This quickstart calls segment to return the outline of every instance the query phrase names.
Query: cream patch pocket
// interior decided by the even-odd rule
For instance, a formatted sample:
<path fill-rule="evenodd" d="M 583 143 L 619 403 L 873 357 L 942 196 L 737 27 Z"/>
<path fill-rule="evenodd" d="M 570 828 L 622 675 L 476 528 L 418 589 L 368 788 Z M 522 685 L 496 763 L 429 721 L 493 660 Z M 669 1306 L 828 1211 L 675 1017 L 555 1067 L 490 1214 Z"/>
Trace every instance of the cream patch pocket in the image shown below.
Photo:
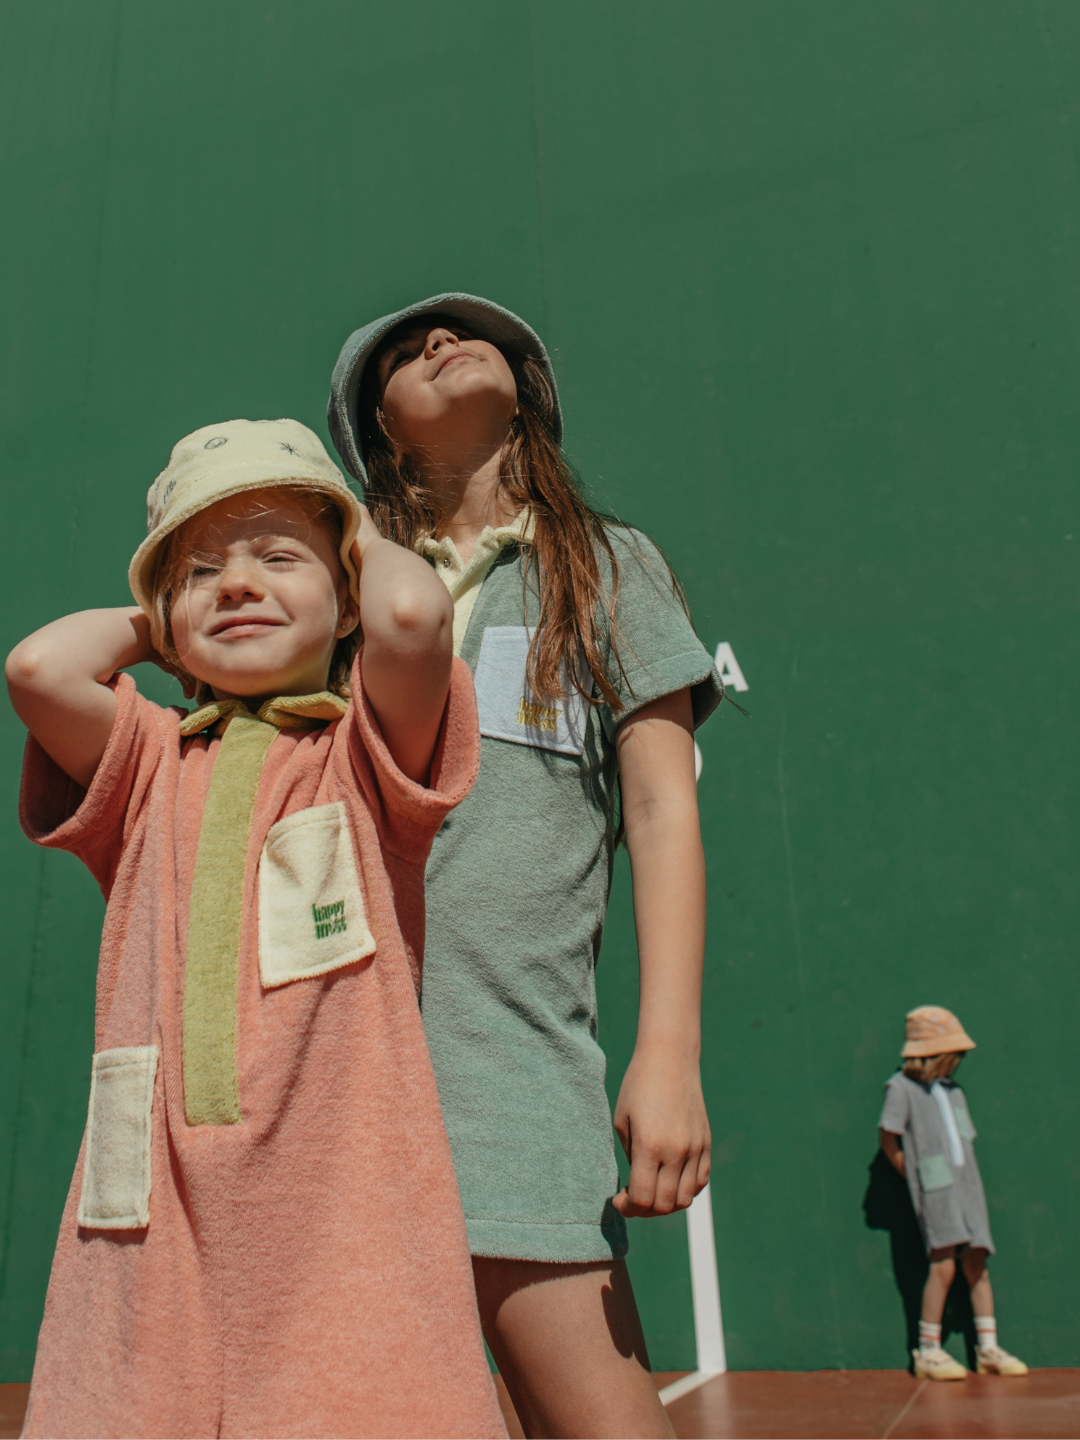
<path fill-rule="evenodd" d="M 273 825 L 267 837 L 259 865 L 259 959 L 262 984 L 267 988 L 321 975 L 373 955 L 377 946 L 369 928 L 344 804 L 340 802 L 297 812 Z"/>
<path fill-rule="evenodd" d="M 526 684 L 526 671 L 531 634 L 526 626 L 486 627 L 474 679 L 481 735 L 566 754 L 582 755 L 584 748 L 589 706 L 585 698 L 569 687 L 564 670 L 561 678 L 564 695 L 549 703 L 538 701 Z M 585 682 L 591 689 L 592 677 L 586 669 Z"/>
<path fill-rule="evenodd" d="M 96 1229 L 135 1229 L 148 1227 L 151 1172 L 152 1107 L 159 1054 L 157 1046 L 115 1048 L 93 1055 L 83 1176 L 77 1219 L 80 1226 Z"/>

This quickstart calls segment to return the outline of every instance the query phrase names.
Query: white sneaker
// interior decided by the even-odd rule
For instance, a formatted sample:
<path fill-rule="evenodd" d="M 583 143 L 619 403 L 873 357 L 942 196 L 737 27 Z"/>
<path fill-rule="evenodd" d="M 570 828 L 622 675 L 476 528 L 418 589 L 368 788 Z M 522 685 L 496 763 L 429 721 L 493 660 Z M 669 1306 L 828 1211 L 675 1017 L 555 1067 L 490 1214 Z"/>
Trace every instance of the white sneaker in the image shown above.
<path fill-rule="evenodd" d="M 1004 1376 L 1020 1376 L 1028 1374 L 1028 1366 L 1016 1357 L 1005 1351 L 999 1346 L 977 1347 L 977 1374 L 996 1374 Z"/>
<path fill-rule="evenodd" d="M 937 1380 L 958 1380 L 966 1378 L 969 1372 L 966 1368 L 940 1347 L 930 1350 L 916 1350 L 912 1352 L 914 1360 L 914 1372 L 916 1377 Z"/>

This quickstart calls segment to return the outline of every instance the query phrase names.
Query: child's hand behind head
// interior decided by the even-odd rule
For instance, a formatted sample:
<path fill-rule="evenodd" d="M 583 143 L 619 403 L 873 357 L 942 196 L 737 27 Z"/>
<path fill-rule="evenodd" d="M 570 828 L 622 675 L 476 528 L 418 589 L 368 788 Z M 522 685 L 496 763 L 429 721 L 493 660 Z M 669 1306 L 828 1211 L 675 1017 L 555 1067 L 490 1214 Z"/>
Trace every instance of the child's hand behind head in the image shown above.
<path fill-rule="evenodd" d="M 168 629 L 179 664 L 221 698 L 315 693 L 326 688 L 333 653 L 339 641 L 356 630 L 359 616 L 339 557 L 340 529 L 333 531 L 338 512 L 318 496 L 278 486 L 224 498 L 184 523 L 172 538 L 168 560 L 161 573 L 168 590 Z"/>

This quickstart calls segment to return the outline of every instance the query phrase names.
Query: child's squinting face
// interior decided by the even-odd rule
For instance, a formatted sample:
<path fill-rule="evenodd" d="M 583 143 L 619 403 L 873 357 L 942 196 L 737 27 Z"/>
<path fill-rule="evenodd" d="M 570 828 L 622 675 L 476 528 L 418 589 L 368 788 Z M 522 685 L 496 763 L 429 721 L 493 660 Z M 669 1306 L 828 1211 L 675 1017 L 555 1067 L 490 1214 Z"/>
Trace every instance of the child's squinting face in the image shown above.
<path fill-rule="evenodd" d="M 224 499 L 186 523 L 178 537 L 184 557 L 174 590 L 170 617 L 174 646 L 185 669 L 209 685 L 218 698 L 315 693 L 325 688 L 334 644 L 354 629 L 358 619 L 331 536 L 294 498 L 269 488 Z"/>

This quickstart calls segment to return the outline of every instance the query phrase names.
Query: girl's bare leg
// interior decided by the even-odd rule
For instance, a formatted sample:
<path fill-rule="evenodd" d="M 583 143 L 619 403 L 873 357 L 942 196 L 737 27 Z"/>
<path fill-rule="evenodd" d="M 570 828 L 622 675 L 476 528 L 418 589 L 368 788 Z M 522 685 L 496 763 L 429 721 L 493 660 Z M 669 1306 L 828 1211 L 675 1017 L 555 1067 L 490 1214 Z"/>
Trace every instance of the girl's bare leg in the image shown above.
<path fill-rule="evenodd" d="M 994 1317 L 994 1305 L 992 1289 L 986 1264 L 987 1250 L 979 1248 L 968 1248 L 960 1258 L 970 1289 L 973 1312 L 977 1317 Z"/>
<path fill-rule="evenodd" d="M 955 1274 L 955 1245 L 931 1251 L 929 1275 L 924 1289 L 920 1319 L 931 1324 L 941 1324 L 946 1299 Z"/>
<path fill-rule="evenodd" d="M 569 1440 L 605 1440 L 609 1437 L 670 1439 L 674 1434 L 652 1380 L 642 1329 L 624 1261 L 566 1264 L 474 1257 L 473 1266 L 483 1330 L 527 1437 L 565 1437 Z"/>

